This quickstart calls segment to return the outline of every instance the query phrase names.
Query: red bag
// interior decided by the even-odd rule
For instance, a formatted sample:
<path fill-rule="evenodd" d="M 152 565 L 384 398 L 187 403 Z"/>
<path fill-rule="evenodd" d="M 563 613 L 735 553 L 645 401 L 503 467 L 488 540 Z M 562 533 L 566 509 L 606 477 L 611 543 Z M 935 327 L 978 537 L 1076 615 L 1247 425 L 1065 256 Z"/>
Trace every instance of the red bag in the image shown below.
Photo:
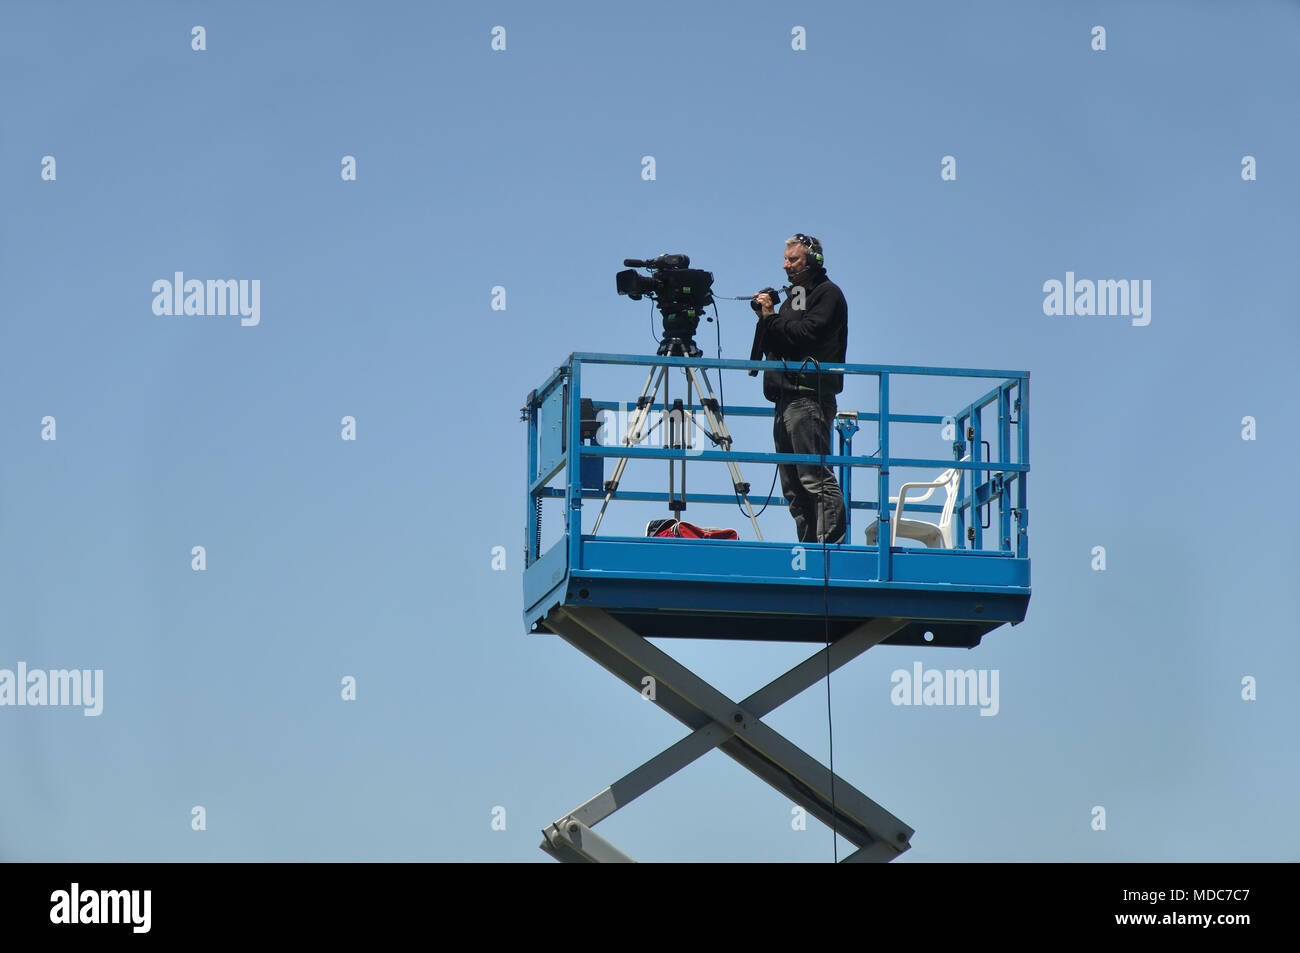
<path fill-rule="evenodd" d="M 646 532 L 647 537 L 670 538 L 738 540 L 738 533 L 733 529 L 711 528 L 700 527 L 688 522 L 672 519 L 651 520 L 647 525 Z"/>

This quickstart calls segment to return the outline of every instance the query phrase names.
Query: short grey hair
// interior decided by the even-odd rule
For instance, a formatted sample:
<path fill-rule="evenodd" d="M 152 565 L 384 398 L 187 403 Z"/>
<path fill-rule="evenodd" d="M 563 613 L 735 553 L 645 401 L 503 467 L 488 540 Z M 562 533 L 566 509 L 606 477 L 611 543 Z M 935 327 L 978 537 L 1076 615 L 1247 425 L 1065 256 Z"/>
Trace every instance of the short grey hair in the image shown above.
<path fill-rule="evenodd" d="M 803 236 L 811 242 L 811 246 L 807 245 L 797 236 L 790 236 L 785 243 L 786 246 L 797 245 L 805 249 L 809 265 L 815 267 L 819 264 L 814 256 L 822 256 L 823 261 L 819 263 L 824 265 L 824 253 L 821 241 L 815 237 L 811 236 Z"/>

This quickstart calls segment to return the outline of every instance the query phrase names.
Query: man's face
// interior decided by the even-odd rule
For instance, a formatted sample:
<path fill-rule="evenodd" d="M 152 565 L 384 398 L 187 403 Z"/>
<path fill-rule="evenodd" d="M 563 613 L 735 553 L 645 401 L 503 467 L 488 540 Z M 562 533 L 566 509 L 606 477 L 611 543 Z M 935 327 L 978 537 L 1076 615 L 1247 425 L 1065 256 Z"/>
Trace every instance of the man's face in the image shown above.
<path fill-rule="evenodd" d="M 797 243 L 786 246 L 783 266 L 788 278 L 792 278 L 807 267 L 807 250 L 802 244 Z"/>

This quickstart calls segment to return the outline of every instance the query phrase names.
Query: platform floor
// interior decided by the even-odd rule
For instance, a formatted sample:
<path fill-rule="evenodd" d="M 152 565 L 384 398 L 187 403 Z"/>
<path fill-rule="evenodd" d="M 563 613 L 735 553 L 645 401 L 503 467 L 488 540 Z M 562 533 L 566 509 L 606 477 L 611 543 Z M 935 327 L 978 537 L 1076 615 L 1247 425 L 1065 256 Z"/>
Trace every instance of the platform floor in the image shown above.
<path fill-rule="evenodd" d="M 878 581 L 879 551 L 867 546 L 830 547 L 830 585 L 825 585 L 822 547 L 809 546 L 799 554 L 790 543 L 583 537 L 579 568 L 569 570 L 565 546 L 558 546 L 533 565 L 525 574 L 525 620 L 531 631 L 550 631 L 546 617 L 558 606 L 598 606 L 641 636 L 819 643 L 834 640 L 866 622 L 883 617 L 913 620 L 883 644 L 973 648 L 989 630 L 1024 620 L 1029 600 L 1028 561 L 997 553 L 921 550 L 899 547 L 892 552 L 892 579 Z"/>

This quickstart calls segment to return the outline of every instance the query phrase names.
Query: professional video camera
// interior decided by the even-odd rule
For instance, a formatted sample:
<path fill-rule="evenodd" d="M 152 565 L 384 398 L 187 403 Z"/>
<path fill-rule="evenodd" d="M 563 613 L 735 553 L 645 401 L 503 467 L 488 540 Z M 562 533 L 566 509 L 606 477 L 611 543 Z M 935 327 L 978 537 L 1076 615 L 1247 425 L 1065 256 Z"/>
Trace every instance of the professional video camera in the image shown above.
<path fill-rule="evenodd" d="M 662 316 L 664 335 L 657 354 L 664 355 L 676 351 L 694 357 L 703 354 L 693 341 L 700 315 L 713 301 L 712 288 L 713 276 L 710 272 L 689 268 L 690 260 L 686 254 L 663 254 L 651 260 L 625 259 L 623 264 L 629 268 L 616 274 L 617 293 L 636 301 L 647 295 L 655 303 Z M 636 272 L 636 268 L 650 269 L 651 276 L 642 276 Z"/>

